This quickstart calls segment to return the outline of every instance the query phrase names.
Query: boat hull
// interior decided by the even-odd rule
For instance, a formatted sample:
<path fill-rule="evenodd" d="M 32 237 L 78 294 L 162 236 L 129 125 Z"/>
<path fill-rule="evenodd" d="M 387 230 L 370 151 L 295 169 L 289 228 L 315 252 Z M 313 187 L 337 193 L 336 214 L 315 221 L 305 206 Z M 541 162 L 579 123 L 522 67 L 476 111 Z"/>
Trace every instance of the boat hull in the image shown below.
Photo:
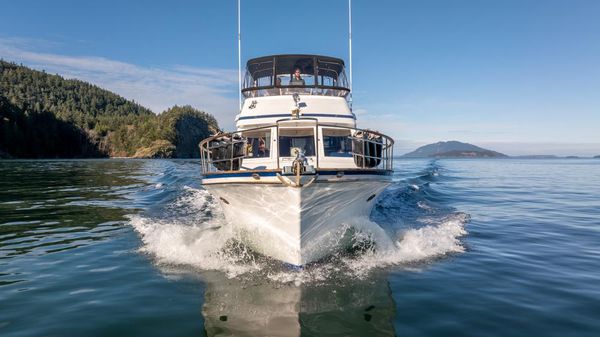
<path fill-rule="evenodd" d="M 294 265 L 303 265 L 320 259 L 335 252 L 344 243 L 339 240 L 355 219 L 368 217 L 378 195 L 390 184 L 390 176 L 363 176 L 358 178 L 348 179 L 338 177 L 333 179 L 318 179 L 312 184 L 302 187 L 292 187 L 273 180 L 257 181 L 234 178 L 229 182 L 221 178 L 219 183 L 204 182 L 204 187 L 219 200 L 229 223 L 234 226 L 242 241 L 256 251 L 260 253 Z"/>

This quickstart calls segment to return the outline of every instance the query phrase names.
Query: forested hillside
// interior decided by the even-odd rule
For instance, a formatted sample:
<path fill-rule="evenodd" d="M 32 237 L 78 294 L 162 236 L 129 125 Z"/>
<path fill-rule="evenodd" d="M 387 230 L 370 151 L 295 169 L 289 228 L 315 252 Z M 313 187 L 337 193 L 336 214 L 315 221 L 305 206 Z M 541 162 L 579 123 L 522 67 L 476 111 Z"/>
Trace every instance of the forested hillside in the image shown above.
<path fill-rule="evenodd" d="M 63 78 L 57 75 L 52 75 L 0 60 L 0 157 L 33 158 L 60 158 L 122 156 L 155 157 L 199 157 L 197 142 L 218 130 L 218 124 L 212 115 L 195 109 L 190 106 L 176 106 L 158 115 L 144 107 L 106 90 L 82 81 Z"/>

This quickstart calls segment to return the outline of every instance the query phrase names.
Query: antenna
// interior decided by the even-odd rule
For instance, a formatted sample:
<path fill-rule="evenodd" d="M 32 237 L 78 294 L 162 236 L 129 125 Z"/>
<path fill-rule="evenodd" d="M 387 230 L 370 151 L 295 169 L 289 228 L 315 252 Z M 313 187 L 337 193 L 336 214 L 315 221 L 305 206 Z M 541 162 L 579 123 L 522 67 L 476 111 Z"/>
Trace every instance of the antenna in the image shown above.
<path fill-rule="evenodd" d="M 352 89 L 353 85 L 352 62 L 352 19 L 351 0 L 348 0 L 348 10 L 349 32 L 349 74 L 350 90 L 349 99 L 350 107 L 352 110 L 352 96 L 353 92 Z"/>
<path fill-rule="evenodd" d="M 240 112 L 242 109 L 242 80 L 241 57 L 241 4 L 240 6 L 241 0 L 237 0 L 237 24 L 238 46 L 238 82 L 239 108 Z"/>

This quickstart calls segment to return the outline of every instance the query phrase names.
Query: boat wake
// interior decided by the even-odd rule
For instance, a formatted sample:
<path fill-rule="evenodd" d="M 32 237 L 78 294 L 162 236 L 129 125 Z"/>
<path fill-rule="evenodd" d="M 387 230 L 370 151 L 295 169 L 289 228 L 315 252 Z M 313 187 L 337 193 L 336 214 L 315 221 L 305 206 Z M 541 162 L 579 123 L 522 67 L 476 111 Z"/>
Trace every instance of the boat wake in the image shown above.
<path fill-rule="evenodd" d="M 223 272 L 229 277 L 247 277 L 251 279 L 266 279 L 279 283 L 310 283 L 348 277 L 363 278 L 374 270 L 391 266 L 412 268 L 449 254 L 462 253 L 465 249 L 460 238 L 466 234 L 465 226 L 469 219 L 468 215 L 445 206 L 440 201 L 441 196 L 428 185 L 438 178 L 438 167 L 434 166 L 415 178 L 406 179 L 396 183 L 383 193 L 370 219 L 357 219 L 341 227 L 340 231 L 318 240 L 313 246 L 335 244 L 346 247 L 326 259 L 300 268 L 296 268 L 258 254 L 242 244 L 233 226 L 227 223 L 218 203 L 209 193 L 200 188 L 184 187 L 176 198 L 168 200 L 165 204 L 144 214 L 131 217 L 131 224 L 141 237 L 142 243 L 141 251 L 148 254 L 161 266 L 200 270 L 215 270 Z"/>

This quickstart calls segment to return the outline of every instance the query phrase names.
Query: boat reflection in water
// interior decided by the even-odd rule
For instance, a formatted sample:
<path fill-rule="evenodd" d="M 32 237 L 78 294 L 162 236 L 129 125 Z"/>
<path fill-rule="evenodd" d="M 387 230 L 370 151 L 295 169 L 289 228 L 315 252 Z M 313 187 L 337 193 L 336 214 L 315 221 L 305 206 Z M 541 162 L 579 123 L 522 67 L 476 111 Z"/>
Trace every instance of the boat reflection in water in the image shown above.
<path fill-rule="evenodd" d="M 345 284 L 331 282 L 327 284 L 303 285 L 285 284 L 265 281 L 247 284 L 238 278 L 229 279 L 221 273 L 212 272 L 202 275 L 206 283 L 205 298 L 202 312 L 205 320 L 205 331 L 208 336 L 301 336 L 351 335 L 370 336 L 387 336 L 394 335 L 393 321 L 395 308 L 387 280 L 381 275 L 373 275 L 363 280 L 353 280 Z"/>

